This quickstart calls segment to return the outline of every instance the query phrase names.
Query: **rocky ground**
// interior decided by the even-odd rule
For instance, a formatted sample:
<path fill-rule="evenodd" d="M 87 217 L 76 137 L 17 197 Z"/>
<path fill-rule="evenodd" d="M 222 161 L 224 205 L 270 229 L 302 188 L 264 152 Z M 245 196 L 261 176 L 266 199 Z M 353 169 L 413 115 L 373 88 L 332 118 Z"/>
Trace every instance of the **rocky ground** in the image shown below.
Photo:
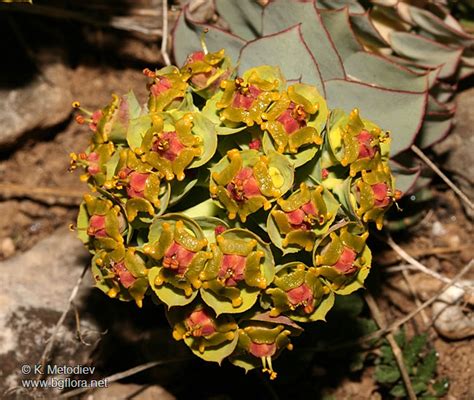
<path fill-rule="evenodd" d="M 99 379 L 150 361 L 162 360 L 162 364 L 83 396 L 88 399 L 147 399 L 200 398 L 221 399 L 254 398 L 282 399 L 291 398 L 373 399 L 382 398 L 373 376 L 374 366 L 369 358 L 362 370 L 350 372 L 347 359 L 360 349 L 350 348 L 342 353 L 323 350 L 314 351 L 303 341 L 299 350 L 282 357 L 274 367 L 282 372 L 274 384 L 257 372 L 246 375 L 230 365 L 210 366 L 191 357 L 185 347 L 173 341 L 162 312 L 152 304 L 146 304 L 142 310 L 107 298 L 93 288 L 88 271 L 78 288 L 78 294 L 71 305 L 68 300 L 88 262 L 88 254 L 68 226 L 73 224 L 84 187 L 76 174 L 68 173 L 69 153 L 82 151 L 88 143 L 88 133 L 72 119 L 70 103 L 74 99 L 93 110 L 109 102 L 111 92 L 133 89 L 139 98 L 145 99 L 145 79 L 140 70 L 157 62 L 157 45 L 136 38 L 117 43 L 108 31 L 94 30 L 78 24 L 58 24 L 52 29 L 48 19 L 29 19 L 21 14 L 0 14 L 0 33 L 2 38 L 0 52 L 10 55 L 0 68 L 0 288 L 0 398 L 52 398 L 53 390 L 32 392 L 21 387 L 21 379 L 35 376 L 21 373 L 20 365 L 33 365 L 39 362 L 63 312 L 68 310 L 47 356 L 52 363 L 64 365 L 94 365 L 94 375 L 84 377 Z M 421 223 L 394 236 L 395 241 L 430 269 L 451 278 L 474 257 L 472 221 L 459 200 L 442 182 L 435 179 L 431 187 L 433 197 Z M 472 297 L 461 297 L 451 290 L 451 312 L 433 322 L 433 317 L 445 303 L 436 302 L 405 325 L 408 335 L 427 331 L 432 345 L 439 354 L 438 374 L 449 378 L 450 386 L 446 399 L 474 399 L 474 382 Z M 407 264 L 382 240 L 373 243 L 376 256 L 373 277 L 369 286 L 387 320 L 391 322 L 408 313 L 439 290 L 441 282 L 411 270 L 408 281 L 392 267 Z M 474 90 L 468 82 L 458 96 L 457 126 L 451 136 L 430 154 L 472 199 L 474 172 L 473 156 Z M 328 329 L 337 329 L 337 320 L 328 318 Z M 472 273 L 464 278 L 468 284 L 473 278 Z"/>

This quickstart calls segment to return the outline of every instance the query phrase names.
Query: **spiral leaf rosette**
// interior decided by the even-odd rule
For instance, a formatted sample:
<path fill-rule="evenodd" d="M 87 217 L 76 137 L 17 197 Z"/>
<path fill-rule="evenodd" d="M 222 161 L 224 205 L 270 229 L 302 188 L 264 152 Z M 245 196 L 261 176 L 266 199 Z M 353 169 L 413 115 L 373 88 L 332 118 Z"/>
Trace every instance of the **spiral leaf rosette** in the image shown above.
<path fill-rule="evenodd" d="M 195 355 L 207 361 L 220 363 L 226 359 L 247 370 L 260 367 L 275 379 L 274 360 L 286 349 L 292 349 L 291 337 L 301 334 L 304 329 L 297 324 L 322 323 L 335 303 L 336 296 L 347 295 L 363 287 L 371 266 L 371 252 L 366 243 L 370 224 L 382 228 L 385 213 L 399 196 L 389 163 L 390 149 L 399 132 L 382 130 L 382 125 L 366 118 L 355 101 L 348 110 L 331 109 L 327 91 L 311 66 L 296 77 L 286 64 L 235 66 L 227 50 L 210 51 L 193 49 L 179 67 L 171 66 L 155 71 L 143 71 L 149 79 L 147 105 L 141 106 L 133 93 L 113 97 L 111 103 L 94 113 L 80 108 L 85 115 L 76 118 L 92 130 L 90 145 L 83 153 L 72 155 L 71 168 L 83 168 L 82 180 L 88 183 L 92 193 L 84 195 L 77 221 L 78 235 L 92 254 L 92 272 L 97 287 L 111 298 L 134 302 L 140 307 L 147 301 L 163 306 L 175 339 L 184 342 Z M 274 56 L 262 47 L 258 51 L 270 59 Z M 285 40 L 298 32 L 292 29 L 284 33 Z M 303 49 L 299 41 L 290 50 Z"/>

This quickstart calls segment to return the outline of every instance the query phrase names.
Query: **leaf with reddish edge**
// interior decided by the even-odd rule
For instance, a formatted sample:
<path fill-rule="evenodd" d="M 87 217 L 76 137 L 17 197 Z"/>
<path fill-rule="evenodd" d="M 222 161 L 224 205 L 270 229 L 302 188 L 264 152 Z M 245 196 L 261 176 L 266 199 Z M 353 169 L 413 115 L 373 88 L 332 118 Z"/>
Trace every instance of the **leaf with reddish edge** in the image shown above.
<path fill-rule="evenodd" d="M 413 21 L 423 30 L 430 33 L 441 41 L 459 45 L 460 44 L 468 46 L 474 44 L 474 36 L 462 31 L 455 29 L 447 24 L 432 12 L 413 6 L 408 6 L 409 13 Z"/>
<path fill-rule="evenodd" d="M 421 148 L 426 148 L 431 146 L 440 141 L 446 137 L 450 131 L 454 123 L 454 116 L 447 114 L 434 114 L 428 112 L 425 117 L 424 122 L 416 141 L 417 146 Z"/>
<path fill-rule="evenodd" d="M 233 61 L 237 60 L 241 48 L 245 45 L 245 41 L 241 38 L 219 29 L 213 26 L 199 23 L 193 20 L 188 14 L 188 7 L 186 5 L 178 18 L 173 31 L 173 39 L 174 43 L 173 48 L 175 61 L 179 65 L 183 65 L 190 54 L 201 49 L 200 37 L 203 30 L 208 29 L 205 39 L 207 48 L 211 53 L 219 50 L 225 48 L 227 54 Z M 175 44 L 180 42 L 180 46 Z"/>
<path fill-rule="evenodd" d="M 257 313 L 251 317 L 244 319 L 248 320 L 252 320 L 284 325 L 301 332 L 305 330 L 289 318 L 283 315 L 279 315 L 278 317 L 274 317 L 270 316 L 270 311 L 261 313 Z"/>
<path fill-rule="evenodd" d="M 417 74 L 405 67 L 389 60 L 384 57 L 361 51 L 350 56 L 345 60 L 344 65 L 347 75 L 349 79 L 362 82 L 384 88 L 398 90 L 404 90 L 414 92 L 426 92 L 428 85 L 428 79 L 427 74 Z"/>
<path fill-rule="evenodd" d="M 402 56 L 415 61 L 421 66 L 428 67 L 436 67 L 442 65 L 439 77 L 444 79 L 453 76 L 457 70 L 463 50 L 458 48 L 452 48 L 421 36 L 414 34 L 403 32 L 393 32 L 389 35 L 392 48 L 396 53 Z"/>
<path fill-rule="evenodd" d="M 373 24 L 369 16 L 369 10 L 364 13 L 360 14 L 350 14 L 350 20 L 352 27 L 354 31 L 363 43 L 369 46 L 377 48 L 377 49 L 382 48 L 389 47 L 388 43 L 380 34 Z"/>
<path fill-rule="evenodd" d="M 343 61 L 356 52 L 363 50 L 362 46 L 355 35 L 350 24 L 348 11 L 347 8 L 336 10 L 320 10 L 320 14 L 325 27 L 329 33 L 335 46 Z"/>
<path fill-rule="evenodd" d="M 319 0 L 317 5 L 321 8 L 339 9 L 347 7 L 351 13 L 362 13 L 365 11 L 361 4 L 356 0 Z"/>
<path fill-rule="evenodd" d="M 272 2 L 264 8 L 263 15 L 263 35 L 268 35 L 277 33 L 297 24 L 301 22 L 301 31 L 304 39 L 308 47 L 319 66 L 323 80 L 345 77 L 344 68 L 338 53 L 322 22 L 318 10 L 316 9 L 315 2 L 298 2 L 283 0 L 277 0 Z"/>
<path fill-rule="evenodd" d="M 403 196 L 404 195 L 410 194 L 420 174 L 420 168 L 407 168 L 393 160 L 390 160 L 389 163 L 393 174 L 395 178 L 395 183 L 396 189 L 401 191 Z"/>
<path fill-rule="evenodd" d="M 247 43 L 241 50 L 239 61 L 239 74 L 241 75 L 250 68 L 262 65 L 279 66 L 284 76 L 290 79 L 301 79 L 302 82 L 316 86 L 320 93 L 324 94 L 325 92 L 318 65 L 314 59 L 303 38 L 301 32 L 301 23 L 282 32 L 263 37 Z"/>
<path fill-rule="evenodd" d="M 392 139 L 391 157 L 409 148 L 414 142 L 423 122 L 427 99 L 426 93 L 417 93 L 405 91 L 401 91 L 372 87 L 366 84 L 341 80 L 326 81 L 327 93 L 327 101 L 330 108 L 340 108 L 349 113 L 354 107 L 358 107 L 361 115 L 379 125 L 382 129 L 390 131 Z"/>
<path fill-rule="evenodd" d="M 228 1 L 230 0 L 215 0 L 215 5 L 218 13 L 227 22 L 232 33 L 246 40 L 252 40 L 261 35 L 262 29 L 262 17 L 261 19 L 262 8 L 256 1 L 250 0 Z"/>

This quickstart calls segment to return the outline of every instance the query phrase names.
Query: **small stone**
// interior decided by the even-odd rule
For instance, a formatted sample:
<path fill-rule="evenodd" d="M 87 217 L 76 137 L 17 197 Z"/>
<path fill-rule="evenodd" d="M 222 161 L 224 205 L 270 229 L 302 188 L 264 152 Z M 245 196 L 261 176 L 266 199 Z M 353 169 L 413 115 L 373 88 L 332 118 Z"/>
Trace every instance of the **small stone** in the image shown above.
<path fill-rule="evenodd" d="M 16 248 L 13 239 L 9 237 L 4 239 L 3 239 L 0 246 L 0 255 L 4 257 L 4 258 L 8 258 L 12 256 L 15 252 Z"/>
<path fill-rule="evenodd" d="M 68 71 L 61 63 L 47 65 L 42 71 L 42 75 L 38 76 L 29 85 L 11 89 L 0 89 L 0 127 L 0 148 L 12 146 L 25 134 L 38 129 L 45 129 L 57 125 L 67 119 L 71 113 L 72 109 L 71 105 L 72 95 L 68 87 Z"/>

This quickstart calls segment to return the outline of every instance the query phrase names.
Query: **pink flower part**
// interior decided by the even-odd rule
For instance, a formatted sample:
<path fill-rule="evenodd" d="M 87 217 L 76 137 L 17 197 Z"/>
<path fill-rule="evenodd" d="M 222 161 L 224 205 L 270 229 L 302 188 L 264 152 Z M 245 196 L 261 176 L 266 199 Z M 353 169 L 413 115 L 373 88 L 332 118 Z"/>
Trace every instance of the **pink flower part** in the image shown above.
<path fill-rule="evenodd" d="M 172 85 L 169 79 L 165 77 L 157 77 L 157 81 L 150 88 L 151 94 L 154 96 L 158 96 L 163 93 L 165 92 L 172 87 Z"/>
<path fill-rule="evenodd" d="M 184 275 L 188 267 L 196 253 L 188 250 L 179 244 L 174 241 L 167 250 L 164 256 L 162 264 L 165 268 L 169 268 L 177 272 L 178 275 Z"/>
<path fill-rule="evenodd" d="M 252 149 L 256 150 L 260 150 L 262 146 L 262 143 L 260 139 L 256 138 L 252 140 L 251 140 L 249 144 L 249 148 Z"/>
<path fill-rule="evenodd" d="M 89 127 L 92 131 L 96 132 L 97 128 L 97 124 L 98 124 L 103 115 L 102 111 L 101 110 L 97 110 L 92 114 L 91 119 L 91 121 L 89 125 Z"/>
<path fill-rule="evenodd" d="M 366 130 L 362 130 L 361 132 L 357 137 L 359 144 L 359 158 L 372 158 L 375 154 L 376 150 L 375 149 L 371 144 L 371 140 L 373 139 L 372 135 L 367 131 Z"/>
<path fill-rule="evenodd" d="M 153 144 L 152 150 L 157 152 L 160 156 L 172 162 L 177 158 L 181 151 L 185 146 L 181 143 L 175 131 L 170 132 L 165 132 L 161 133 L 157 139 Z"/>
<path fill-rule="evenodd" d="M 253 342 L 252 342 L 249 347 L 249 352 L 254 356 L 258 358 L 265 357 L 271 357 L 275 354 L 277 349 L 275 343 L 267 344 L 264 343 L 260 344 Z"/>
<path fill-rule="evenodd" d="M 127 289 L 131 286 L 132 286 L 136 279 L 127 269 L 125 266 L 124 262 L 120 262 L 113 265 L 113 268 L 116 275 L 118 275 L 120 283 Z"/>
<path fill-rule="evenodd" d="M 315 205 L 310 201 L 299 208 L 299 209 L 286 213 L 289 222 L 293 228 L 297 229 L 308 230 L 312 229 L 312 226 L 309 216 L 313 217 L 317 217 L 318 211 Z"/>
<path fill-rule="evenodd" d="M 101 215 L 92 215 L 89 220 L 89 225 L 87 230 L 87 234 L 91 236 L 93 236 L 97 238 L 106 237 L 108 236 L 106 231 L 105 224 L 106 219 L 105 216 Z"/>
<path fill-rule="evenodd" d="M 355 251 L 348 247 L 344 247 L 344 249 L 339 259 L 333 266 L 335 268 L 340 272 L 344 274 L 350 274 L 356 271 L 357 267 L 353 265 L 357 255 Z"/>
<path fill-rule="evenodd" d="M 388 194 L 389 189 L 387 184 L 383 183 L 378 183 L 371 186 L 375 199 L 375 207 L 386 207 L 390 202 L 390 198 Z"/>
<path fill-rule="evenodd" d="M 204 336 L 208 336 L 216 332 L 216 328 L 215 327 L 214 322 L 210 316 L 202 309 L 192 312 L 185 322 L 187 326 L 192 332 L 192 336 L 197 337 Z"/>
<path fill-rule="evenodd" d="M 203 51 L 198 51 L 191 53 L 187 58 L 186 64 L 193 63 L 191 62 L 203 61 L 205 57 L 205 55 Z"/>
<path fill-rule="evenodd" d="M 128 196 L 132 198 L 137 197 L 143 198 L 147 179 L 148 179 L 149 175 L 148 173 L 139 173 L 134 171 L 129 174 L 129 180 L 127 188 L 127 192 Z"/>
<path fill-rule="evenodd" d="M 297 106 L 292 102 L 288 108 L 279 116 L 277 120 L 284 126 L 286 133 L 290 135 L 307 125 L 305 120 L 306 114 L 302 108 Z"/>
<path fill-rule="evenodd" d="M 233 199 L 239 202 L 245 201 L 250 198 L 261 194 L 258 184 L 254 176 L 252 167 L 243 167 L 226 187 L 230 194 Z"/>
<path fill-rule="evenodd" d="M 225 286 L 235 286 L 244 279 L 244 274 L 246 262 L 246 257 L 238 255 L 232 254 L 224 254 L 218 274 L 219 279 L 225 279 Z"/>
<path fill-rule="evenodd" d="M 240 108 L 245 110 L 249 110 L 256 99 L 261 92 L 262 91 L 253 85 L 250 85 L 246 88 L 242 88 L 245 90 L 239 89 L 242 91 L 237 91 L 234 96 L 233 102 L 232 103 L 232 107 L 236 108 Z"/>
<path fill-rule="evenodd" d="M 218 227 L 217 225 L 214 231 L 215 232 L 215 236 L 217 236 L 221 234 L 227 229 L 226 227 L 222 225 L 218 225 Z"/>
<path fill-rule="evenodd" d="M 207 84 L 209 78 L 216 72 L 216 68 L 212 67 L 211 71 L 196 74 L 192 76 L 191 80 L 192 84 L 198 88 L 204 88 Z M 186 64 L 188 64 L 200 61 L 204 61 L 205 55 L 203 51 L 198 51 L 189 55 L 187 59 Z"/>
<path fill-rule="evenodd" d="M 329 175 L 329 171 L 325 168 L 323 168 L 322 171 L 322 179 L 327 179 Z"/>
<path fill-rule="evenodd" d="M 88 164 L 87 171 L 92 177 L 101 171 L 99 164 L 99 154 L 94 152 L 91 152 L 87 157 Z"/>
<path fill-rule="evenodd" d="M 291 305 L 295 306 L 295 307 L 299 305 L 304 304 L 304 311 L 307 313 L 311 313 L 314 308 L 313 293 L 310 287 L 305 283 L 304 283 L 299 286 L 286 292 L 288 298 Z"/>

